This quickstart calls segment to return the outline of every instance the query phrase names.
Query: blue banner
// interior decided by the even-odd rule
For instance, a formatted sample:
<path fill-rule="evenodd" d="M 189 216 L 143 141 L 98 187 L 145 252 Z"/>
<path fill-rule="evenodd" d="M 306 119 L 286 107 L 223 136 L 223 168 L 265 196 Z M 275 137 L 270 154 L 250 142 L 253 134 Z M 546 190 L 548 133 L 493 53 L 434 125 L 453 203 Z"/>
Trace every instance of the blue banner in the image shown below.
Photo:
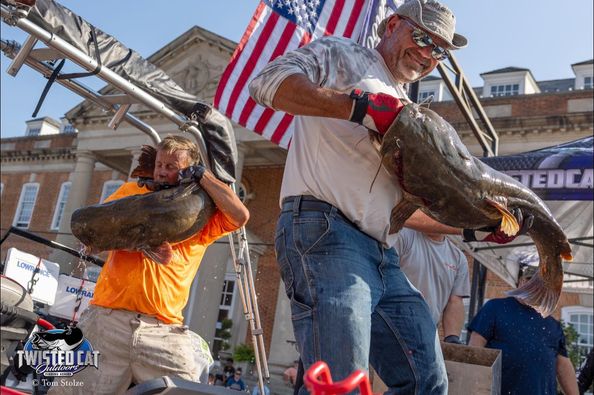
<path fill-rule="evenodd" d="M 590 201 L 594 200 L 593 183 L 594 154 L 593 147 L 594 137 L 589 137 L 579 140 L 551 147 L 524 153 L 498 157 L 480 158 L 488 165 L 513 177 L 532 190 L 544 200 L 575 200 Z"/>

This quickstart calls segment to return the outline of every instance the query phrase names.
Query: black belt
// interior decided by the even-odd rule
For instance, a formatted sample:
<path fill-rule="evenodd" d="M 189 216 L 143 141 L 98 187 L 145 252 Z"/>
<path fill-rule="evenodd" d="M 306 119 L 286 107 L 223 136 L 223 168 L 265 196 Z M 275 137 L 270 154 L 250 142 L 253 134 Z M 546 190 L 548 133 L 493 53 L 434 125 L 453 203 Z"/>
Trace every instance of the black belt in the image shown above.
<path fill-rule="evenodd" d="M 353 224 L 343 213 L 332 205 L 326 202 L 320 200 L 312 196 L 308 195 L 300 195 L 300 203 L 298 209 L 301 211 L 309 211 L 330 212 L 334 207 L 336 211 L 336 215 L 349 223 Z M 294 208 L 294 202 L 299 197 L 295 196 L 291 196 L 283 199 L 282 204 L 281 213 L 292 212 Z"/>

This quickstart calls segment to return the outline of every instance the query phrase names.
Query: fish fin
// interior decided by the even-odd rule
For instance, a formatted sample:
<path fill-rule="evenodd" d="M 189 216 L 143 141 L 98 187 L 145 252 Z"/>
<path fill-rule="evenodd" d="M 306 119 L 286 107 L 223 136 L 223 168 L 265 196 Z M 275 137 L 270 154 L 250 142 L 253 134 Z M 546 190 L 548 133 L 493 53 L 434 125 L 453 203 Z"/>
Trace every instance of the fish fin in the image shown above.
<path fill-rule="evenodd" d="M 485 199 L 486 203 L 494 207 L 501 213 L 502 217 L 500 228 L 503 233 L 508 236 L 514 236 L 520 231 L 520 226 L 517 221 L 514 215 L 502 204 L 490 199 Z"/>
<path fill-rule="evenodd" d="M 560 256 L 565 260 L 568 261 L 572 261 L 573 259 L 572 251 L 571 250 L 571 246 L 568 241 L 565 241 L 565 242 L 562 248 L 564 249 L 560 252 Z"/>
<path fill-rule="evenodd" d="M 545 318 L 553 313 L 558 303 L 560 297 L 563 280 L 562 271 L 557 281 L 554 281 L 554 285 L 549 286 L 538 272 L 531 279 L 519 288 L 507 292 L 507 296 L 511 296 L 532 307 Z"/>
<path fill-rule="evenodd" d="M 418 208 L 418 206 L 405 199 L 403 199 L 392 209 L 390 217 L 390 227 L 389 234 L 394 234 L 401 230 L 404 225 L 406 221 Z"/>
<path fill-rule="evenodd" d="M 173 251 L 171 246 L 168 242 L 164 242 L 164 243 L 157 247 L 151 248 L 145 248 L 141 249 L 142 253 L 147 257 L 157 263 L 162 264 L 168 264 L 171 260 L 173 256 Z"/>
<path fill-rule="evenodd" d="M 171 200 L 184 198 L 200 188 L 199 184 L 194 182 L 190 183 L 181 185 L 174 190 L 173 194 L 169 197 Z"/>
<path fill-rule="evenodd" d="M 153 147 L 148 145 L 143 145 L 141 149 L 141 153 L 138 159 L 139 165 L 132 171 L 131 176 L 133 178 L 143 177 L 144 178 L 153 178 L 155 162 L 157 150 Z"/>

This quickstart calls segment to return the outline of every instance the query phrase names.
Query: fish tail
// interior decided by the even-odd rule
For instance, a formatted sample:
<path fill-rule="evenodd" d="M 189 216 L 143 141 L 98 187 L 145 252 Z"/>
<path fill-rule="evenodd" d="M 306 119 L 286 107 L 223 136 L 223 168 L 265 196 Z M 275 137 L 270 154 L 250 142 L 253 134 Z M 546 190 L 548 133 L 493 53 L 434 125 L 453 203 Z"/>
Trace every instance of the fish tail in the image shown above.
<path fill-rule="evenodd" d="M 141 153 L 138 158 L 138 166 L 132 171 L 131 176 L 133 178 L 137 178 L 141 177 L 146 178 L 153 178 L 156 155 L 157 150 L 153 147 L 149 145 L 143 145 L 141 149 Z"/>
<path fill-rule="evenodd" d="M 514 297 L 524 303 L 531 306 L 545 318 L 553 313 L 556 308 L 560 297 L 563 280 L 563 275 L 561 271 L 553 276 L 557 277 L 553 282 L 544 280 L 540 273 L 536 273 L 527 283 L 516 289 L 507 292 L 507 295 Z"/>

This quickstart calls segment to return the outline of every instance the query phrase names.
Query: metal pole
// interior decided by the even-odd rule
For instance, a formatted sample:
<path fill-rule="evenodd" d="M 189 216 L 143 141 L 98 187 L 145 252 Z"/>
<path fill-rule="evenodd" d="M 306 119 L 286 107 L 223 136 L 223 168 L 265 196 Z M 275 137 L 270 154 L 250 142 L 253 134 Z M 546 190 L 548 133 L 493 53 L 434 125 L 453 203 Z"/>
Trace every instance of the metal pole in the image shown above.
<path fill-rule="evenodd" d="M 105 110 L 115 114 L 119 107 L 111 104 L 103 99 L 101 95 L 92 89 L 76 81 L 68 79 L 57 79 L 56 82 L 75 93 L 86 99 L 91 101 Z M 149 136 L 155 144 L 160 143 L 160 138 L 157 132 L 152 127 L 131 114 L 126 113 L 124 119 L 133 126 L 137 128 Z M 28 66 L 37 71 L 47 78 L 53 73 L 54 68 L 47 64 L 33 59 L 29 56 L 25 61 Z M 0 40 L 0 48 L 7 57 L 12 59 L 19 52 L 20 46 L 16 41 L 10 41 Z"/>

